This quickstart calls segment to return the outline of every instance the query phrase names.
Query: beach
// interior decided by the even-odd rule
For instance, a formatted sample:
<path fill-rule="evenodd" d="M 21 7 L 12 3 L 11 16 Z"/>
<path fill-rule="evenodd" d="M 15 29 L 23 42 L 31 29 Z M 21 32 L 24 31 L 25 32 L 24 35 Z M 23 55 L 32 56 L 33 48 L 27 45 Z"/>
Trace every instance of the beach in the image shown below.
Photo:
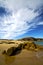
<path fill-rule="evenodd" d="M 24 49 L 21 51 L 22 52 L 18 54 L 13 56 L 8 56 L 4 54 L 3 56 L 2 51 L 15 45 L 13 44 L 0 44 L 0 65 L 43 65 L 43 51 L 39 51 L 39 49 L 37 52 Z"/>

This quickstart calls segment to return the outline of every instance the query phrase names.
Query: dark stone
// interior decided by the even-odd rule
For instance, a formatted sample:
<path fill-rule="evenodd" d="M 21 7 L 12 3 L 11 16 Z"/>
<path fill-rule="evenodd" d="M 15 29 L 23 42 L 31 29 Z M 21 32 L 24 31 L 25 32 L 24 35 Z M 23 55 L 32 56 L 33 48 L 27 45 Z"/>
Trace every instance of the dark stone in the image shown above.
<path fill-rule="evenodd" d="M 7 50 L 7 55 L 10 56 L 15 55 L 20 53 L 22 49 L 22 44 L 18 44 L 20 45 L 17 47 L 12 47 Z"/>
<path fill-rule="evenodd" d="M 6 54 L 6 50 L 5 49 L 2 53 L 2 54 Z"/>
<path fill-rule="evenodd" d="M 7 55 L 9 56 L 13 55 L 14 49 L 14 47 L 12 47 L 7 50 Z"/>

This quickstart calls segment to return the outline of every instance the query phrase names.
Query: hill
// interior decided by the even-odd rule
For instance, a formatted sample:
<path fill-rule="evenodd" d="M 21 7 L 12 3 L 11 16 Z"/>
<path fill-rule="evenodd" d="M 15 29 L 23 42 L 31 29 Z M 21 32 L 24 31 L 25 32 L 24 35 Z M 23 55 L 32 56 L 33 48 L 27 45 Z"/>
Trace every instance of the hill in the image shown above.
<path fill-rule="evenodd" d="M 31 37 L 28 37 L 20 39 L 17 40 L 28 41 L 43 41 L 43 38 L 37 38 Z"/>

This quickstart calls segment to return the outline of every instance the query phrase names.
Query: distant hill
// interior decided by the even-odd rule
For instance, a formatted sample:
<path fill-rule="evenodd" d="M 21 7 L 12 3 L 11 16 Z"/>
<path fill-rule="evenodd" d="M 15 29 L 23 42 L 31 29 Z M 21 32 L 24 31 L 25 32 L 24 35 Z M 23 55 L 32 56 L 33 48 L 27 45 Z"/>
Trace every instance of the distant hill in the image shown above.
<path fill-rule="evenodd" d="M 27 38 L 17 39 L 19 40 L 14 40 L 10 39 L 11 40 L 7 39 L 0 39 L 0 44 L 6 43 L 7 44 L 14 44 L 15 42 L 16 41 L 43 41 L 43 39 L 42 38 L 38 38 L 30 37 L 25 37 Z"/>
<path fill-rule="evenodd" d="M 27 37 L 25 38 L 19 39 L 17 40 L 28 41 L 43 41 L 43 39 L 41 38 L 37 38 L 31 37 Z"/>

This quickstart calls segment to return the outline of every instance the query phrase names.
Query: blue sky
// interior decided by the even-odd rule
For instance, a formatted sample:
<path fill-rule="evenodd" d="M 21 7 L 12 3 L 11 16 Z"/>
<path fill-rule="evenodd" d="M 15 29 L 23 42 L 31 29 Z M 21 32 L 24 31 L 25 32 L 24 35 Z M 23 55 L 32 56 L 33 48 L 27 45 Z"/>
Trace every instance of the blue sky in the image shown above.
<path fill-rule="evenodd" d="M 0 39 L 17 39 L 27 37 L 34 37 L 38 38 L 36 37 L 41 38 L 39 37 L 43 38 L 43 0 L 36 0 L 38 1 L 34 0 L 0 0 Z M 25 2 L 25 3 L 24 4 L 24 2 Z"/>

